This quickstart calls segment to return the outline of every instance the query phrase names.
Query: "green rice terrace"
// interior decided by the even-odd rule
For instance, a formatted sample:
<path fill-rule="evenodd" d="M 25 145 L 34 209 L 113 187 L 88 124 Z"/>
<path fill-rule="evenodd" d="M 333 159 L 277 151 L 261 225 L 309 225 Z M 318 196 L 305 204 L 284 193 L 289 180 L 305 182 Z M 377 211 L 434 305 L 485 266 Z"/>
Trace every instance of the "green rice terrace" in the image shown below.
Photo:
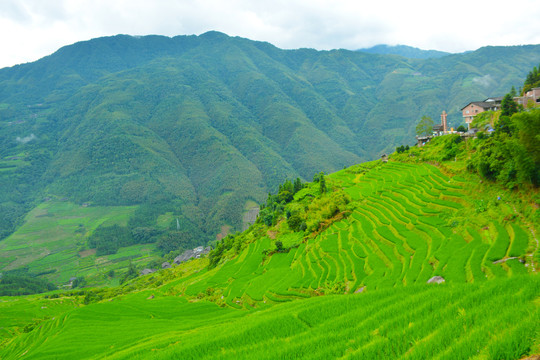
<path fill-rule="evenodd" d="M 362 359 L 520 359 L 540 353 L 540 296 L 537 189 L 511 190 L 466 171 L 466 144 L 460 142 L 458 155 L 445 162 L 433 161 L 433 154 L 446 145 L 435 141 L 433 145 L 393 155 L 387 163 L 380 160 L 353 166 L 332 174 L 316 176 L 313 183 L 286 183 L 263 205 L 257 222 L 246 231 L 225 237 L 206 257 L 140 277 L 116 287 L 85 289 L 28 296 L 0 298 L 0 359 Z M 443 283 L 427 283 L 431 278 Z"/>

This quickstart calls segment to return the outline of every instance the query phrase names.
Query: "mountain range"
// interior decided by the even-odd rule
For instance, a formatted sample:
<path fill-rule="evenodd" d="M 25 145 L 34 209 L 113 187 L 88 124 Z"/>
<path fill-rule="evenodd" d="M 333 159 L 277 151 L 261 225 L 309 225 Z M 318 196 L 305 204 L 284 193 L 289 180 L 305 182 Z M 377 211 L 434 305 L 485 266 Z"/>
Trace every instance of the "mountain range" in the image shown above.
<path fill-rule="evenodd" d="M 466 54 L 453 54 L 438 58 L 416 59 L 344 50 L 318 51 L 311 49 L 283 50 L 267 43 L 209 32 L 198 36 L 111 36 L 69 45 L 36 62 L 0 69 L 0 237 L 7 237 L 24 222 L 24 215 L 47 199 L 53 198 L 93 206 L 139 206 L 141 225 L 152 225 L 161 214 L 172 214 L 171 226 L 189 230 L 201 244 L 212 239 L 225 227 L 233 231 L 242 228 L 242 212 L 257 205 L 285 179 L 310 179 L 321 171 L 332 172 L 362 161 L 376 158 L 401 144 L 413 144 L 416 123 L 421 116 L 428 115 L 437 121 L 440 113 L 446 109 L 450 124 L 457 127 L 461 122 L 460 108 L 470 101 L 507 93 L 511 86 L 520 84 L 528 71 L 540 61 L 540 45 L 482 48 Z"/>

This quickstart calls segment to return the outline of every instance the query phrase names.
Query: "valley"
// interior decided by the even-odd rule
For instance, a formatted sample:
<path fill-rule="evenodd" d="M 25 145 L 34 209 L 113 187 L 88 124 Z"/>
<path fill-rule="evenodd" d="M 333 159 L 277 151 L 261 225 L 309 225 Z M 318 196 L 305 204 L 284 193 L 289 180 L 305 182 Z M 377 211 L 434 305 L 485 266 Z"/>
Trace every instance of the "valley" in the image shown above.
<path fill-rule="evenodd" d="M 197 36 L 113 36 L 72 44 L 41 60 L 0 70 L 0 359 L 511 359 L 534 359 L 540 355 L 540 247 L 538 237 L 540 225 L 540 110 L 534 100 L 518 107 L 515 85 L 526 79 L 522 91 L 534 92 L 539 83 L 540 46 L 488 47 L 461 54 L 427 52 L 411 47 L 376 47 L 362 51 L 283 50 L 266 43 L 210 32 Z M 436 130 L 431 117 L 446 109 L 450 128 L 463 124 L 467 100 L 506 93 L 499 106 L 475 115 L 462 130 Z"/>

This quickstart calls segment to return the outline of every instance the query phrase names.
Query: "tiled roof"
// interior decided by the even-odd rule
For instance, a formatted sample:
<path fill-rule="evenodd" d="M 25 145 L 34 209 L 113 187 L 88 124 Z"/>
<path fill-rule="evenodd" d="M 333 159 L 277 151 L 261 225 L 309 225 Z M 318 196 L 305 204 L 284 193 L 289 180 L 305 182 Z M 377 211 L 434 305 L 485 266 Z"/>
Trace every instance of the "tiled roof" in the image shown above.
<path fill-rule="evenodd" d="M 489 109 L 497 105 L 492 103 L 494 102 L 475 101 L 477 102 L 472 102 L 468 104 L 464 107 L 460 110 L 462 110 L 468 106 L 472 104 L 482 107 L 484 109 Z"/>

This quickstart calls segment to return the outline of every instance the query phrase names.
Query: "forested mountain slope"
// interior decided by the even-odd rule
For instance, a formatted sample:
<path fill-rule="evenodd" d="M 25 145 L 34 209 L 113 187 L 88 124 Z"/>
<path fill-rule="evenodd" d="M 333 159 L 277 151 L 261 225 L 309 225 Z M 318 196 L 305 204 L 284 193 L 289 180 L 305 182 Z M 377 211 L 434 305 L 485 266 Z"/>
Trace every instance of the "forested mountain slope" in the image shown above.
<path fill-rule="evenodd" d="M 424 50 L 417 48 L 404 45 L 397 45 L 391 46 L 382 44 L 380 45 L 376 45 L 372 47 L 359 49 L 358 51 L 374 54 L 386 54 L 397 55 L 402 56 L 407 58 L 418 59 L 439 58 L 450 54 L 450 53 L 441 51 L 433 50 Z"/>
<path fill-rule="evenodd" d="M 268 44 L 210 32 L 199 36 L 162 37 L 158 36 L 134 37 L 122 35 L 96 39 L 67 46 L 39 61 L 0 70 L 0 207 L 2 236 L 9 234 L 21 223 L 23 215 L 50 195 L 92 205 L 148 205 L 150 214 L 169 211 L 202 242 L 214 238 L 224 224 L 239 229 L 243 209 L 254 202 L 259 202 L 284 179 L 300 177 L 309 180 L 319 171 L 334 171 L 363 160 L 373 159 L 398 144 L 410 142 L 419 115 L 428 114 L 436 118 L 443 109 L 450 113 L 450 121 L 456 126 L 462 121 L 457 110 L 468 101 L 502 93 L 521 79 L 532 66 L 540 61 L 540 46 L 487 47 L 468 54 L 452 55 L 438 59 L 416 60 L 348 51 L 282 50 Z"/>

